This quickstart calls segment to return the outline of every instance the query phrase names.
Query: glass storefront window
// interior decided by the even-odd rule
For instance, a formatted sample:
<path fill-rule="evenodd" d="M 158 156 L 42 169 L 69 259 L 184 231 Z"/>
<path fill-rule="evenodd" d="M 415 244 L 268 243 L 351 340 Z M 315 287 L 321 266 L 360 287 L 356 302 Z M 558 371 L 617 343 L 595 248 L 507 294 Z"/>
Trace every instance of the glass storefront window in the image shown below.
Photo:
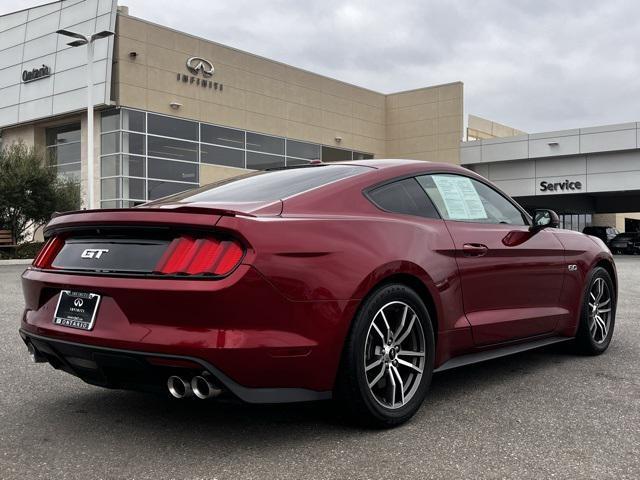
<path fill-rule="evenodd" d="M 81 134 L 80 124 L 77 123 L 68 125 L 46 129 L 45 134 L 47 157 L 50 166 L 55 169 L 58 175 L 76 181 L 80 181 L 81 175 Z"/>
<path fill-rule="evenodd" d="M 122 152 L 143 155 L 146 153 L 145 136 L 140 134 L 124 132 L 122 134 Z"/>
<path fill-rule="evenodd" d="M 147 133 L 151 134 L 197 141 L 198 139 L 198 123 L 196 122 L 168 117 L 152 114 L 148 114 L 148 128 Z"/>
<path fill-rule="evenodd" d="M 592 214 L 559 214 L 560 224 L 560 228 L 563 229 L 572 230 L 582 232 L 585 227 L 592 225 Z"/>
<path fill-rule="evenodd" d="M 320 159 L 325 162 L 372 158 L 370 154 L 236 129 L 135 110 L 116 108 L 103 111 L 101 119 L 101 154 L 102 208 L 116 208 L 127 207 L 199 186 L 200 167 L 208 164 L 260 170 L 307 164 L 313 160 Z M 47 132 L 48 147 L 60 172 L 66 175 L 80 175 L 80 125 L 76 124 L 62 127 Z"/>
<path fill-rule="evenodd" d="M 132 110 L 122 110 L 122 130 L 129 130 L 139 132 L 146 132 L 146 113 Z"/>
<path fill-rule="evenodd" d="M 198 162 L 198 145 L 197 143 L 161 137 L 157 137 L 149 135 L 147 138 L 148 142 L 148 155 L 150 156 L 173 159 L 194 162 Z"/>
<path fill-rule="evenodd" d="M 349 150 L 340 149 L 332 147 L 322 146 L 322 161 L 326 163 L 332 162 L 343 161 L 348 161 L 352 160 L 352 152 Z"/>
<path fill-rule="evenodd" d="M 115 177 L 101 180 L 101 197 L 104 199 L 116 199 L 120 198 L 121 190 L 121 178 Z"/>
<path fill-rule="evenodd" d="M 145 157 L 140 156 L 128 155 L 122 155 L 122 174 L 126 176 L 139 177 L 146 177 L 146 161 Z"/>
<path fill-rule="evenodd" d="M 100 160 L 101 168 L 101 177 L 108 177 L 120 175 L 121 171 L 121 167 L 120 164 L 121 160 L 121 156 L 116 154 L 117 155 L 110 155 L 101 157 L 101 162 Z"/>
<path fill-rule="evenodd" d="M 225 146 L 243 149 L 245 148 L 245 135 L 244 131 L 204 124 L 201 124 L 201 136 L 200 141 L 202 142 Z"/>
<path fill-rule="evenodd" d="M 148 177 L 155 179 L 172 180 L 186 182 L 192 182 L 197 183 L 199 180 L 199 167 L 197 163 L 181 162 L 152 158 L 148 158 Z"/>
<path fill-rule="evenodd" d="M 81 136 L 80 124 L 71 124 L 59 127 L 51 128 L 46 129 L 46 142 L 47 146 L 53 146 L 61 144 L 76 142 L 80 142 Z"/>
<path fill-rule="evenodd" d="M 251 150 L 260 152 L 284 155 L 285 151 L 285 142 L 283 138 L 275 137 L 249 132 L 246 133 L 246 140 L 247 144 L 246 146 L 247 150 Z"/>
<path fill-rule="evenodd" d="M 130 199 L 139 199 L 141 200 L 145 198 L 145 182 L 143 179 L 131 178 L 126 178 L 126 177 L 122 179 L 122 197 Z"/>
<path fill-rule="evenodd" d="M 247 167 L 245 168 L 252 169 L 261 170 L 273 168 L 284 167 L 285 163 L 284 157 L 280 156 L 259 153 L 251 152 L 246 152 L 246 161 Z"/>
<path fill-rule="evenodd" d="M 55 155 L 56 162 L 55 163 L 59 165 L 64 164 L 70 163 L 74 163 L 79 161 L 81 157 L 81 142 L 65 144 L 60 144 L 55 147 L 55 149 L 50 149 L 51 155 Z"/>
<path fill-rule="evenodd" d="M 148 180 L 148 199 L 153 200 L 177 193 L 187 190 L 195 188 L 199 185 L 195 184 L 178 183 L 167 181 L 162 181 Z"/>
<path fill-rule="evenodd" d="M 320 145 L 316 144 L 309 143 L 291 140 L 287 140 L 287 157 L 294 157 L 311 160 L 319 160 L 321 154 L 320 149 Z"/>
<path fill-rule="evenodd" d="M 66 178 L 73 179 L 80 182 L 81 164 L 79 163 L 69 163 L 55 166 L 57 171 L 58 175 L 62 176 Z"/>
<path fill-rule="evenodd" d="M 101 131 L 106 132 L 115 131 L 120 129 L 120 110 L 109 110 L 102 113 L 101 120 Z"/>
<path fill-rule="evenodd" d="M 111 132 L 113 133 L 102 134 L 101 139 L 101 152 L 103 155 L 107 154 L 118 153 L 120 152 L 120 132 Z"/>
<path fill-rule="evenodd" d="M 205 163 L 221 165 L 242 168 L 245 166 L 245 154 L 244 150 L 240 150 L 205 144 L 201 144 L 200 148 L 201 156 L 201 162 Z"/>

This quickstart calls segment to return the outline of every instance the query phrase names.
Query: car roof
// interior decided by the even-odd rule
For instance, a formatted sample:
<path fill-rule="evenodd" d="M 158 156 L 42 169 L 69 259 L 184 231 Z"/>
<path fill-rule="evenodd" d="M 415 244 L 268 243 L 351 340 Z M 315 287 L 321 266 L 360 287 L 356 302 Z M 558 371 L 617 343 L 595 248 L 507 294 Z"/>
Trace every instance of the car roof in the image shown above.
<path fill-rule="evenodd" d="M 378 177 L 383 178 L 392 178 L 398 176 L 422 173 L 435 172 L 444 172 L 459 173 L 475 177 L 479 177 L 479 175 L 469 169 L 456 165 L 447 163 L 424 160 L 416 160 L 388 158 L 382 159 L 360 160 L 353 161 L 333 162 L 330 164 L 336 164 L 355 165 L 373 168 L 378 171 Z"/>
<path fill-rule="evenodd" d="M 459 170 L 467 170 L 462 167 L 451 164 L 426 160 L 405 159 L 395 158 L 383 158 L 381 159 L 358 160 L 339 162 L 333 162 L 331 163 L 343 164 L 358 165 L 376 168 L 377 169 L 395 169 L 411 167 L 415 167 L 420 170 L 424 169 L 435 170 L 439 170 L 443 168 L 451 168 Z"/>

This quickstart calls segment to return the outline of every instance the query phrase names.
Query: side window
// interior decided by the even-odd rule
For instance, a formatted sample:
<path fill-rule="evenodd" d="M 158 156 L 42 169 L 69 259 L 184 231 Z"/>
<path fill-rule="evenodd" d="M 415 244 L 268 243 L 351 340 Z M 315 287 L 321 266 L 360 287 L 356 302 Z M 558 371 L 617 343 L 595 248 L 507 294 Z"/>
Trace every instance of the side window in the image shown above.
<path fill-rule="evenodd" d="M 377 188 L 368 192 L 368 196 L 371 201 L 380 208 L 389 212 L 432 218 L 439 218 L 437 211 L 423 190 L 414 178 L 407 178 Z"/>
<path fill-rule="evenodd" d="M 446 219 L 482 223 L 499 223 L 517 225 L 527 225 L 527 222 L 520 211 L 506 198 L 490 187 L 481 182 L 464 176 L 452 174 L 435 174 L 419 176 L 417 180 L 436 206 L 442 217 Z"/>

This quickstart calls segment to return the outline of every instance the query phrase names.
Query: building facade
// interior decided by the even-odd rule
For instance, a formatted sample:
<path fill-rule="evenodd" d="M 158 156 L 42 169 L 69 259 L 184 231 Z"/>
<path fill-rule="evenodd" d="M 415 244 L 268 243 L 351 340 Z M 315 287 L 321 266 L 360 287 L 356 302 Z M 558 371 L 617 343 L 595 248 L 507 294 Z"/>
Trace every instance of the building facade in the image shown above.
<path fill-rule="evenodd" d="M 43 150 L 58 173 L 79 179 L 85 193 L 89 181 L 94 182 L 94 202 L 104 208 L 127 207 L 254 169 L 273 168 L 319 160 L 326 162 L 369 158 L 398 157 L 459 163 L 459 143 L 463 134 L 463 84 L 458 82 L 390 94 L 383 94 L 277 62 L 130 16 L 126 7 L 118 7 L 116 0 L 64 0 L 0 17 L 0 128 L 3 146 L 19 140 Z M 94 179 L 87 178 L 86 65 L 85 49 L 68 47 L 66 39 L 55 33 L 58 28 L 88 33 L 105 29 L 116 32 L 113 38 L 97 41 L 93 68 L 94 118 Z"/>
<path fill-rule="evenodd" d="M 581 231 L 586 226 L 610 226 L 622 231 L 640 231 L 640 178 L 640 123 L 629 123 L 532 134 L 523 134 L 502 138 L 489 138 L 461 143 L 461 164 L 489 179 L 514 198 L 523 206 L 531 210 L 538 208 L 550 208 L 559 213 L 562 227 Z"/>

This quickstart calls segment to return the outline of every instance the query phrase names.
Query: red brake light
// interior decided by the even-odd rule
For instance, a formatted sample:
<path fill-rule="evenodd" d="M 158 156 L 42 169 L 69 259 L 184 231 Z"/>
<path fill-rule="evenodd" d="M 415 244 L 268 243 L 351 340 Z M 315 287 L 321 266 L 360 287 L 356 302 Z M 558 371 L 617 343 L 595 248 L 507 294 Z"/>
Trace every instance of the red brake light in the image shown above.
<path fill-rule="evenodd" d="M 244 252 L 240 244 L 232 240 L 219 241 L 212 238 L 204 238 L 194 239 L 190 237 L 184 236 L 173 240 L 158 262 L 154 271 L 163 274 L 179 274 L 194 275 L 205 274 L 224 275 L 232 271 L 239 263 Z"/>
<path fill-rule="evenodd" d="M 47 240 L 40 251 L 35 258 L 32 264 L 34 267 L 46 269 L 47 268 L 51 268 L 52 263 L 64 244 L 64 240 L 58 236 L 54 236 Z"/>

